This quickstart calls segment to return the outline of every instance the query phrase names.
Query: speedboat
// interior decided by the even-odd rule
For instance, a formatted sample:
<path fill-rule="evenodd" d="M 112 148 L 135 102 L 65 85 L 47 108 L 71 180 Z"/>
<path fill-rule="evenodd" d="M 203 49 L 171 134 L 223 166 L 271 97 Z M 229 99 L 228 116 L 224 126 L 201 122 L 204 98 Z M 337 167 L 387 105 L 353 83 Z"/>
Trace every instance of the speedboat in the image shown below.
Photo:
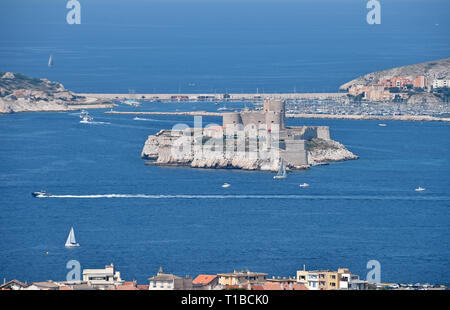
<path fill-rule="evenodd" d="M 307 187 L 310 185 L 308 183 L 304 183 L 299 185 L 301 187 Z"/>
<path fill-rule="evenodd" d="M 377 125 L 381 127 L 386 127 L 387 125 L 388 124 L 381 123 Z"/>
<path fill-rule="evenodd" d="M 44 190 L 42 190 L 37 192 L 32 192 L 32 196 L 33 196 L 37 198 L 49 197 L 51 195 Z"/>
<path fill-rule="evenodd" d="M 229 183 L 225 183 L 221 186 L 224 188 L 227 188 L 231 186 Z"/>
<path fill-rule="evenodd" d="M 423 188 L 419 186 L 419 187 L 414 190 L 420 192 L 421 191 L 425 191 L 425 188 Z"/>

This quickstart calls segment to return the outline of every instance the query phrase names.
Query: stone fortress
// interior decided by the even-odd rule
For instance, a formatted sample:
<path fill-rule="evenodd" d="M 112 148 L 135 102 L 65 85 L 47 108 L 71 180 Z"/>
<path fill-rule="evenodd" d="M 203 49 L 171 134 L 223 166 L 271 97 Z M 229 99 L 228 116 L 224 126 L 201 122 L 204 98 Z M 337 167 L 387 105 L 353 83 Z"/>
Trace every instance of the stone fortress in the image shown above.
<path fill-rule="evenodd" d="M 346 149 L 344 145 L 330 139 L 329 126 L 286 126 L 285 105 L 285 100 L 265 100 L 262 110 L 253 110 L 245 109 L 241 111 L 222 113 L 222 126 L 207 126 L 203 128 L 190 128 L 166 130 L 164 129 L 153 135 L 149 136 L 142 150 L 141 157 L 147 160 L 146 165 L 188 166 L 198 168 L 231 168 L 249 170 L 256 170 L 277 171 L 280 166 L 280 157 L 284 161 L 286 168 L 293 170 L 298 169 L 306 169 L 313 165 L 359 158 Z M 179 141 L 183 141 L 183 151 L 181 156 L 173 153 L 180 147 Z M 195 150 L 200 146 L 201 152 Z"/>
<path fill-rule="evenodd" d="M 225 129 L 230 126 L 240 126 L 245 127 L 254 125 L 260 128 L 266 128 L 268 132 L 272 132 L 277 131 L 279 139 L 279 146 L 280 156 L 288 167 L 302 167 L 308 165 L 308 155 L 306 141 L 316 138 L 326 140 L 330 140 L 329 126 L 313 126 L 287 127 L 285 123 L 285 100 L 264 100 L 263 110 L 251 110 L 247 109 L 237 112 L 224 113 L 223 118 L 223 128 Z"/>

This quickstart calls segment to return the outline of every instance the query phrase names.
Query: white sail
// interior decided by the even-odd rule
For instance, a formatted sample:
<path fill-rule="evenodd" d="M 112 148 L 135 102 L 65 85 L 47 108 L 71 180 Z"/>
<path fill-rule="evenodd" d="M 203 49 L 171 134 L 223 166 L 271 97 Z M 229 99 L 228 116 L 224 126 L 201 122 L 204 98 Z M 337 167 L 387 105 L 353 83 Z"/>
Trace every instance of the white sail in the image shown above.
<path fill-rule="evenodd" d="M 48 63 L 48 67 L 52 67 L 53 65 L 53 57 L 54 56 L 50 55 Z"/>
<path fill-rule="evenodd" d="M 282 178 L 286 178 L 286 176 L 287 176 L 285 167 L 283 159 L 281 159 L 280 167 L 278 172 L 276 176 L 274 176 L 275 179 Z"/>
<path fill-rule="evenodd" d="M 73 227 L 72 227 L 69 234 L 65 244 L 66 247 L 75 247 L 80 245 L 76 242 L 76 241 Z"/>

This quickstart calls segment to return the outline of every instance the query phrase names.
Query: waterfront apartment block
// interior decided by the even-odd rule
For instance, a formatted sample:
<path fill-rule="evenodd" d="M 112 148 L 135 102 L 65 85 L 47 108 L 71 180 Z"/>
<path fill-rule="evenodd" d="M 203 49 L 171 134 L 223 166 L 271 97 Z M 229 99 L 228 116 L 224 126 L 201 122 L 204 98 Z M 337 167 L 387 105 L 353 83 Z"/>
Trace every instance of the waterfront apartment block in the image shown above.
<path fill-rule="evenodd" d="M 121 279 L 120 272 L 115 270 L 114 264 L 110 264 L 103 269 L 83 269 L 83 282 L 90 286 L 94 288 L 103 289 L 109 289 L 116 286 L 122 285 L 125 281 Z"/>
<path fill-rule="evenodd" d="M 446 79 L 435 79 L 432 84 L 433 88 L 441 88 L 450 87 L 450 80 Z"/>
<path fill-rule="evenodd" d="M 326 290 L 349 289 L 366 289 L 368 285 L 367 281 L 361 281 L 358 275 L 351 274 L 348 268 L 339 268 L 338 271 L 326 270 L 312 270 L 314 271 L 301 270 L 297 271 L 297 283 L 305 285 L 309 290 Z"/>
<path fill-rule="evenodd" d="M 248 270 L 244 271 L 239 271 L 235 270 L 231 273 L 222 273 L 218 274 L 219 279 L 218 281 L 220 285 L 238 285 L 259 284 L 263 284 L 266 280 L 267 274 L 265 273 L 252 272 Z"/>
<path fill-rule="evenodd" d="M 192 278 L 187 276 L 184 278 L 171 274 L 165 273 L 161 266 L 158 271 L 156 276 L 149 278 L 149 290 L 191 290 L 193 287 L 193 282 Z"/>

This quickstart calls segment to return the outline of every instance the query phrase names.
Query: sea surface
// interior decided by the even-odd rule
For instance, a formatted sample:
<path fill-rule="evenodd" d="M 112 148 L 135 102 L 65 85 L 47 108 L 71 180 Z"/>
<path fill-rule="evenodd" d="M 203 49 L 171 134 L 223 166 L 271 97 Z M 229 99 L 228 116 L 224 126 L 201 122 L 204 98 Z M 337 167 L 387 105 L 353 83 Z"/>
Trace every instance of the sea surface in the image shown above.
<path fill-rule="evenodd" d="M 80 261 L 82 268 L 100 268 L 113 262 L 125 279 L 144 283 L 161 267 L 178 275 L 225 272 L 246 268 L 279 276 L 294 276 L 297 269 L 335 269 L 346 266 L 365 279 L 367 261 L 375 259 L 381 262 L 381 281 L 450 283 L 450 163 L 449 124 L 434 122 L 385 122 L 388 127 L 380 127 L 376 121 L 288 119 L 290 125 L 328 125 L 332 136 L 361 158 L 356 160 L 315 167 L 309 170 L 290 173 L 288 179 L 275 181 L 272 173 L 145 166 L 140 154 L 147 136 L 179 123 L 193 125 L 192 116 L 142 116 L 143 120 L 134 120 L 132 115 L 110 115 L 91 110 L 95 124 L 80 124 L 77 112 L 0 114 L 0 277 L 25 281 L 64 280 L 67 272 L 66 263 L 73 258 Z M 366 1 L 354 0 L 332 1 L 246 0 L 82 1 L 82 25 L 67 25 L 65 0 L 1 0 L 0 5 L 0 72 L 18 72 L 63 83 L 65 87 L 76 92 L 127 93 L 133 88 L 137 93 L 311 92 L 335 92 L 341 84 L 371 71 L 450 57 L 450 2 L 445 0 L 382 1 L 382 25 L 367 25 Z M 146 103 L 139 109 L 151 111 L 217 110 L 213 103 Z M 72 225 L 81 248 L 65 249 L 64 244 Z M 35 199 L 30 193 L 43 189 L 59 197 Z M 221 122 L 218 117 L 204 118 L 204 124 Z M 53 55 L 54 67 L 47 67 L 49 55 Z M 303 182 L 311 184 L 307 189 L 298 187 Z M 419 186 L 427 188 L 424 192 L 413 191 Z M 226 189 L 220 187 L 225 181 L 232 185 Z M 237 108 L 249 103 L 235 103 Z M 122 106 L 117 110 L 131 110 Z"/>
<path fill-rule="evenodd" d="M 89 112 L 94 118 L 94 124 L 81 124 L 78 113 L 22 113 L 0 116 L 0 272 L 7 279 L 16 278 L 23 281 L 64 280 L 67 272 L 66 262 L 77 259 L 83 268 L 100 268 L 113 262 L 125 279 L 145 283 L 162 265 L 165 270 L 179 275 L 226 272 L 236 269 L 248 269 L 278 276 L 292 276 L 305 264 L 308 269 L 348 267 L 365 279 L 367 262 L 374 259 L 381 262 L 382 281 L 436 283 L 450 283 L 447 275 L 450 268 L 450 157 L 449 124 L 437 122 L 406 122 L 386 121 L 387 127 L 380 127 L 376 121 L 289 119 L 288 125 L 330 125 L 332 138 L 344 144 L 361 159 L 313 167 L 309 170 L 290 173 L 287 179 L 274 181 L 272 173 L 234 170 L 147 167 L 139 156 L 147 136 L 179 123 L 193 125 L 192 116 L 142 116 L 142 120 L 134 120 L 132 115 L 109 115 L 99 110 Z M 141 109 L 151 111 L 188 109 L 185 103 L 145 103 Z M 72 225 L 81 248 L 65 249 L 64 244 Z M 57 196 L 53 198 L 33 198 L 31 192 L 43 189 Z M 191 108 L 211 109 L 212 103 L 190 103 Z M 217 117 L 203 118 L 203 124 L 220 123 Z M 228 189 L 220 186 L 225 182 L 232 184 Z M 424 192 L 414 191 L 419 186 L 426 188 Z M 298 187 L 306 181 L 311 187 Z M 122 106 L 116 110 L 131 110 Z"/>

